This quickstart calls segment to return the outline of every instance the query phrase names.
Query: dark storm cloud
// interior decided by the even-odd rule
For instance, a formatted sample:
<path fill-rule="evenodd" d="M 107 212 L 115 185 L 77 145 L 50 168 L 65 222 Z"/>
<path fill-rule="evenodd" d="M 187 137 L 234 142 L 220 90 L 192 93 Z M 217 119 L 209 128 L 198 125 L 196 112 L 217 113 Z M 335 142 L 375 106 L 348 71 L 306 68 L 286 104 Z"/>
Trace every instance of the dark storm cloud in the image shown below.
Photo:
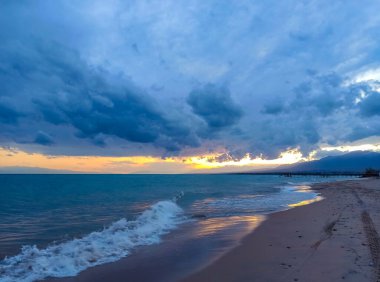
<path fill-rule="evenodd" d="M 331 74 L 316 76 L 300 85 L 294 89 L 296 95 L 294 100 L 290 103 L 289 107 L 295 110 L 301 111 L 305 110 L 310 111 L 316 111 L 319 116 L 327 116 L 331 114 L 336 110 L 343 106 L 343 101 L 344 97 L 341 95 L 347 90 L 341 87 L 342 82 L 342 78 L 333 73 Z"/>
<path fill-rule="evenodd" d="M 9 103 L 6 102 L 1 100 L 1 94 L 0 97 L 0 123 L 11 124 L 16 124 L 19 118 L 23 116 L 23 113 L 21 113 L 16 110 L 15 110 L 14 106 Z"/>
<path fill-rule="evenodd" d="M 50 154 L 155 155 L 177 154 L 195 146 L 200 154 L 222 148 L 229 152 L 223 158 L 239 159 L 246 154 L 274 156 L 285 149 L 299 147 L 305 154 L 323 144 L 335 144 L 380 135 L 379 120 L 379 89 L 373 80 L 379 79 L 379 27 L 378 17 L 379 3 L 372 1 L 364 10 L 362 2 L 340 2 L 333 5 L 319 1 L 244 1 L 190 1 L 188 6 L 178 1 L 169 0 L 164 4 L 160 1 L 79 1 L 74 4 L 69 1 L 36 1 L 31 2 L 19 1 L 5 1 L 1 2 L 0 35 L 0 145 L 9 145 Z M 378 74 L 372 80 L 356 81 L 355 77 L 368 71 L 378 70 Z M 38 138 L 39 132 L 54 138 L 54 146 L 32 146 L 31 140 L 48 145 L 50 138 Z"/>
<path fill-rule="evenodd" d="M 11 86 L 16 92 L 13 99 L 17 101 L 17 95 L 22 94 L 24 100 L 19 102 L 35 112 L 29 115 L 28 119 L 40 118 L 49 123 L 56 125 L 66 124 L 72 126 L 78 130 L 77 137 L 92 139 L 95 145 L 104 145 L 97 136 L 101 134 L 113 136 L 132 142 L 143 143 L 151 143 L 158 147 L 162 147 L 170 151 L 180 150 L 184 146 L 198 146 L 198 138 L 180 119 L 172 120 L 166 116 L 164 111 L 158 107 L 153 99 L 124 77 L 112 77 L 106 72 L 100 69 L 92 68 L 82 61 L 77 53 L 56 43 L 37 42 L 33 44 L 29 41 L 30 50 L 17 49 L 3 50 L 7 53 L 2 62 L 6 71 L 1 74 L 0 78 L 3 95 L 12 97 L 13 93 L 7 92 L 8 78 L 17 79 L 16 84 Z M 9 123 L 14 123 L 21 114 L 5 104 L 0 104 L 0 117 L 2 122 Z M 34 142 L 44 145 L 51 145 L 50 139 L 45 134 L 40 132 Z"/>
<path fill-rule="evenodd" d="M 277 98 L 279 99 L 274 99 L 270 102 L 265 104 L 264 105 L 262 112 L 265 114 L 270 114 L 274 115 L 279 114 L 284 110 L 284 101 L 282 101 L 282 99 Z"/>
<path fill-rule="evenodd" d="M 352 103 L 352 99 L 356 92 L 350 87 L 342 87 L 343 78 L 333 72 L 329 74 L 319 75 L 314 75 L 309 79 L 296 86 L 293 90 L 294 95 L 293 95 L 285 101 L 281 98 L 274 99 L 269 103 L 264 104 L 262 112 L 265 114 L 276 115 L 283 113 L 295 112 L 308 114 L 311 113 L 319 117 L 325 117 L 330 115 L 344 106 L 348 103 Z"/>
<path fill-rule="evenodd" d="M 253 129 L 254 135 L 250 140 L 250 152 L 255 155 L 263 154 L 265 157 L 272 158 L 276 158 L 279 153 L 291 148 L 299 148 L 303 153 L 307 153 L 314 149 L 322 137 L 319 132 L 318 122 L 314 119 L 312 115 L 302 115 L 301 119 L 296 112 L 292 112 L 284 114 L 280 114 L 261 121 L 260 124 L 256 124 Z"/>
<path fill-rule="evenodd" d="M 380 93 L 376 91 L 369 91 L 366 97 L 361 101 L 359 105 L 360 111 L 361 114 L 366 117 L 380 116 Z"/>
<path fill-rule="evenodd" d="M 265 104 L 262 113 L 275 115 L 281 113 L 285 114 L 290 113 L 296 113 L 308 116 L 308 115 L 312 114 L 317 118 L 323 118 L 328 117 L 343 109 L 350 110 L 356 107 L 354 103 L 355 99 L 359 96 L 360 91 L 369 91 L 367 84 L 358 84 L 344 85 L 344 79 L 335 73 L 316 76 L 303 82 L 294 88 L 293 91 L 295 95 L 290 99 L 285 102 L 278 100 L 268 104 Z"/>
<path fill-rule="evenodd" d="M 380 135 L 379 118 L 375 116 L 380 115 L 380 93 L 375 90 L 378 85 L 377 81 L 365 82 L 351 82 L 335 73 L 313 76 L 293 89 L 295 95 L 282 104 L 279 99 L 270 104 L 264 105 L 262 112 L 268 115 L 264 125 L 258 132 L 260 142 L 255 142 L 255 147 L 267 152 L 276 154 L 280 150 L 297 146 L 305 153 L 317 148 L 321 142 L 336 146 L 339 141 L 353 141 L 372 136 Z M 276 150 L 274 152 L 268 148 L 268 144 Z"/>
<path fill-rule="evenodd" d="M 242 109 L 232 100 L 231 95 L 228 89 L 224 87 L 218 87 L 214 85 L 207 85 L 202 88 L 194 90 L 190 93 L 187 99 L 188 104 L 192 107 L 193 112 L 202 118 L 208 125 L 212 129 L 218 130 L 219 129 L 232 126 L 236 124 L 242 116 Z"/>
<path fill-rule="evenodd" d="M 48 134 L 42 131 L 39 131 L 36 136 L 34 140 L 34 143 L 41 145 L 48 146 L 54 144 L 53 138 Z"/>
<path fill-rule="evenodd" d="M 351 142 L 362 139 L 372 136 L 376 136 L 379 135 L 380 131 L 380 125 L 379 121 L 374 121 L 376 122 L 371 122 L 356 124 L 350 128 L 349 132 L 345 137 L 346 140 Z"/>

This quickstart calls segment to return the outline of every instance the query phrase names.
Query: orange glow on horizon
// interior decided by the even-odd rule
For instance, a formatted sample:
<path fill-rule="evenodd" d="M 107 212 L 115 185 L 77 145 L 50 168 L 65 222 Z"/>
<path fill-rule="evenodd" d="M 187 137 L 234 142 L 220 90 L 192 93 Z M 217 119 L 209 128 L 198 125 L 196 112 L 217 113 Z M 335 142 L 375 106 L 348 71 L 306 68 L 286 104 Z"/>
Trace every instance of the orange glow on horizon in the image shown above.
<path fill-rule="evenodd" d="M 84 156 L 51 156 L 38 153 L 33 153 L 31 154 L 20 150 L 14 149 L 10 151 L 4 149 L 0 149 L 0 167 L 22 166 L 23 167 L 35 167 L 62 170 L 70 170 L 78 172 L 112 173 L 130 173 L 137 172 L 152 163 L 163 163 L 161 162 L 169 163 L 174 161 L 170 159 L 164 160 L 160 158 L 147 156 L 119 157 Z"/>
<path fill-rule="evenodd" d="M 319 151 L 339 151 L 343 152 L 362 151 L 380 151 L 380 144 L 376 143 L 370 144 L 354 144 L 331 147 L 327 146 L 322 146 L 319 150 L 313 151 L 305 158 L 298 149 L 290 149 L 281 153 L 276 159 L 266 159 L 261 156 L 254 157 L 248 153 L 240 159 L 235 159 L 228 154 L 228 152 L 222 150 L 217 153 L 198 155 L 178 156 L 163 158 L 156 156 L 69 156 L 46 155 L 41 153 L 31 153 L 23 151 L 17 148 L 0 148 L 0 167 L 20 167 L 41 168 L 59 170 L 66 170 L 83 173 L 173 173 L 215 172 L 241 172 L 245 170 L 257 170 L 269 168 L 274 168 L 280 165 L 291 164 L 304 161 L 314 160 Z"/>
<path fill-rule="evenodd" d="M 193 157 L 189 157 L 188 162 L 192 164 L 197 168 L 202 169 L 210 169 L 224 167 L 264 167 L 295 163 L 301 161 L 305 161 L 309 159 L 303 157 L 302 153 L 296 149 L 292 149 L 281 153 L 278 158 L 274 159 L 265 159 L 262 157 L 258 157 L 252 158 L 250 154 L 246 154 L 242 159 L 238 160 L 228 160 L 220 162 L 214 161 L 209 161 L 216 157 L 215 155 L 203 156 L 201 157 L 197 156 Z"/>
<path fill-rule="evenodd" d="M 245 168 L 262 168 L 273 167 L 283 164 L 295 163 L 301 160 L 306 160 L 298 150 L 289 150 L 280 154 L 278 158 L 270 160 L 259 157 L 253 158 L 248 154 L 239 160 L 216 161 L 216 158 L 222 154 L 211 154 L 204 156 L 191 156 L 163 158 L 151 156 L 106 157 L 102 156 L 52 156 L 39 153 L 29 153 L 15 148 L 7 149 L 2 148 L 0 151 L 0 167 L 33 167 L 60 170 L 68 170 L 77 172 L 102 173 L 181 173 L 211 171 L 228 171 L 228 169 L 236 171 Z"/>
<path fill-rule="evenodd" d="M 67 170 L 82 173 L 164 173 L 235 172 L 241 172 L 245 170 L 251 171 L 269 168 L 274 168 L 280 165 L 291 164 L 303 161 L 307 161 L 314 160 L 319 151 L 334 151 L 349 152 L 361 150 L 376 151 L 380 151 L 380 144 L 369 144 L 345 145 L 333 147 L 323 146 L 317 151 L 313 151 L 305 158 L 298 149 L 290 149 L 281 153 L 276 159 L 266 159 L 261 156 L 254 157 L 249 154 L 240 159 L 235 159 L 226 152 L 221 151 L 218 153 L 209 154 L 198 156 L 194 155 L 169 157 L 165 158 L 154 156 L 122 156 L 118 157 L 104 156 L 57 156 L 45 155 L 41 153 L 29 153 L 16 148 L 0 148 L 0 168 L 5 167 L 20 167 L 41 168 L 59 170 Z"/>

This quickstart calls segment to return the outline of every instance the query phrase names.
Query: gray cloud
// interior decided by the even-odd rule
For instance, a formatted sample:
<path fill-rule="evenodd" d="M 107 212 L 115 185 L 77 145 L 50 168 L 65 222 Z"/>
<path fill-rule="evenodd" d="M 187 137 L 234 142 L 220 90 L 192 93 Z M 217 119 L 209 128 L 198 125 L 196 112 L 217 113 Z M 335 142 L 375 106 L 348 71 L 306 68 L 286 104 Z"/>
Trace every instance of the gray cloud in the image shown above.
<path fill-rule="evenodd" d="M 34 140 L 34 143 L 41 145 L 48 146 L 54 144 L 53 138 L 48 134 L 42 131 L 39 131 L 36 136 Z"/>
<path fill-rule="evenodd" d="M 274 156 L 279 150 L 298 146 L 305 153 L 317 148 L 320 143 L 335 145 L 346 141 L 350 142 L 372 136 L 380 135 L 379 119 L 374 117 L 379 114 L 378 110 L 380 105 L 379 92 L 373 90 L 377 82 L 372 82 L 349 83 L 347 78 L 342 77 L 335 73 L 323 75 L 314 75 L 294 88 L 294 95 L 283 104 L 276 101 L 272 104 L 264 104 L 262 112 L 268 116 L 260 130 L 257 138 L 261 141 L 254 145 L 269 153 L 273 152 L 267 146 L 275 147 Z"/>
<path fill-rule="evenodd" d="M 175 121 L 168 117 L 156 104 L 153 98 L 137 87 L 127 79 L 121 76 L 115 78 L 105 71 L 98 69 L 94 69 L 84 63 L 77 53 L 58 44 L 37 42 L 32 50 L 32 54 L 18 53 L 12 50 L 12 54 L 8 57 L 5 75 L 1 79 L 3 85 L 7 85 L 6 76 L 12 76 L 16 71 L 19 75 L 17 91 L 22 91 L 26 99 L 30 101 L 29 110 L 38 110 L 29 115 L 29 119 L 41 117 L 45 121 L 55 125 L 69 124 L 78 130 L 77 137 L 93 139 L 95 144 L 100 144 L 97 138 L 99 134 L 114 136 L 129 141 L 139 143 L 152 143 L 156 146 L 165 148 L 170 151 L 180 150 L 182 146 L 198 146 L 197 137 L 185 123 L 179 120 Z M 9 107 L 2 106 L 0 109 L 6 118 L 5 122 L 14 122 L 21 115 Z M 40 144 L 48 145 L 47 136 L 40 133 L 35 141 Z"/>
<path fill-rule="evenodd" d="M 380 116 L 380 93 L 376 91 L 368 91 L 366 96 L 359 104 L 360 112 L 363 116 L 367 117 Z"/>
<path fill-rule="evenodd" d="M 177 154 L 193 148 L 202 153 L 222 147 L 229 151 L 226 157 L 236 159 L 249 153 L 273 156 L 288 148 L 298 147 L 306 153 L 323 143 L 334 144 L 380 135 L 379 120 L 379 95 L 373 82 L 352 83 L 351 79 L 357 74 L 379 66 L 379 23 L 377 14 L 379 3 L 340 2 L 333 5 L 316 2 L 285 1 L 280 3 L 273 1 L 242 1 L 238 3 L 227 1 L 190 2 L 189 6 L 170 0 L 165 4 L 143 0 L 124 2 L 85 1 L 74 4 L 58 0 L 50 2 L 43 1 L 23 2 L 7 1 L 0 4 L 3 15 L 0 20 L 0 145 L 10 145 L 50 154 L 159 155 Z M 31 145 L 30 139 L 42 145 L 48 145 L 50 136 L 54 136 L 54 146 Z"/>
<path fill-rule="evenodd" d="M 217 87 L 213 85 L 207 85 L 202 88 L 194 90 L 190 93 L 187 99 L 188 104 L 192 107 L 193 112 L 202 118 L 207 124 L 211 129 L 215 129 L 217 130 L 225 127 L 229 127 L 236 124 L 242 116 L 242 111 L 240 107 L 232 100 L 231 95 L 228 89 L 224 87 Z"/>
<path fill-rule="evenodd" d="M 6 101 L 2 101 L 0 96 L 0 123 L 11 124 L 16 124 L 19 118 L 23 116 L 23 113 L 20 112 L 15 109 L 14 106 Z"/>
<path fill-rule="evenodd" d="M 264 104 L 262 112 L 265 114 L 270 114 L 274 115 L 279 114 L 284 111 L 284 101 L 281 100 L 283 99 L 278 98 L 277 99 L 273 99 L 272 101 L 265 104 Z"/>

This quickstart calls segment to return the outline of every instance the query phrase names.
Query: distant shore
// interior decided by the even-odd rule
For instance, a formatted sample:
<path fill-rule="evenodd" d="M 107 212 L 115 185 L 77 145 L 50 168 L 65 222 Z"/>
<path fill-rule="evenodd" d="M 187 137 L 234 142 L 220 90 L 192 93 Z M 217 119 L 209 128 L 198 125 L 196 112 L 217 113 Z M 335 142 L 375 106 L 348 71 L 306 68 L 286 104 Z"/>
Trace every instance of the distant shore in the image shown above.
<path fill-rule="evenodd" d="M 380 228 L 380 210 L 378 205 L 380 200 L 380 179 L 368 179 L 337 182 L 313 185 L 313 189 L 319 191 L 325 199 L 319 202 L 282 212 L 274 213 L 252 233 L 243 239 L 240 245 L 209 266 L 183 280 L 184 282 L 221 281 L 353 281 L 378 281 L 379 275 L 380 238 L 377 232 Z"/>

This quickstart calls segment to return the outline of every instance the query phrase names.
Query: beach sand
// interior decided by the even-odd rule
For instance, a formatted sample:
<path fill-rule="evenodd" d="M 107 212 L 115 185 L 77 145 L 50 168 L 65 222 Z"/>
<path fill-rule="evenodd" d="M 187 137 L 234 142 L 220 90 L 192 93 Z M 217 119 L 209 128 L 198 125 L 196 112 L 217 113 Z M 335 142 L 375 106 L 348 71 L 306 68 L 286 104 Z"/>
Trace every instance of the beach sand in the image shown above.
<path fill-rule="evenodd" d="M 324 200 L 311 204 L 272 214 L 256 229 L 242 240 L 238 246 L 207 265 L 202 261 L 203 268 L 195 273 L 188 273 L 194 266 L 181 264 L 181 257 L 192 254 L 192 250 L 198 252 L 200 246 L 189 246 L 186 254 L 168 250 L 163 254 L 159 252 L 155 252 L 155 248 L 163 250 L 157 246 L 144 249 L 148 256 L 143 255 L 141 260 L 130 257 L 117 262 L 103 265 L 89 269 L 74 277 L 62 279 L 51 279 L 51 281 L 108 281 L 112 282 L 125 281 L 178 281 L 189 282 L 216 281 L 220 282 L 227 281 L 311 281 L 378 281 L 380 242 L 377 230 L 380 230 L 380 179 L 362 179 L 361 180 L 345 181 L 313 185 L 313 189 L 320 193 Z M 136 255 L 145 254 L 144 250 Z M 151 254 L 151 259 L 145 260 Z"/>
<path fill-rule="evenodd" d="M 313 185 L 313 189 L 319 191 L 325 199 L 312 204 L 273 214 L 251 234 L 244 238 L 240 245 L 209 266 L 183 280 L 184 282 L 221 281 L 317 281 L 379 281 L 379 262 L 380 240 L 377 232 L 380 228 L 380 179 L 366 179 Z"/>

